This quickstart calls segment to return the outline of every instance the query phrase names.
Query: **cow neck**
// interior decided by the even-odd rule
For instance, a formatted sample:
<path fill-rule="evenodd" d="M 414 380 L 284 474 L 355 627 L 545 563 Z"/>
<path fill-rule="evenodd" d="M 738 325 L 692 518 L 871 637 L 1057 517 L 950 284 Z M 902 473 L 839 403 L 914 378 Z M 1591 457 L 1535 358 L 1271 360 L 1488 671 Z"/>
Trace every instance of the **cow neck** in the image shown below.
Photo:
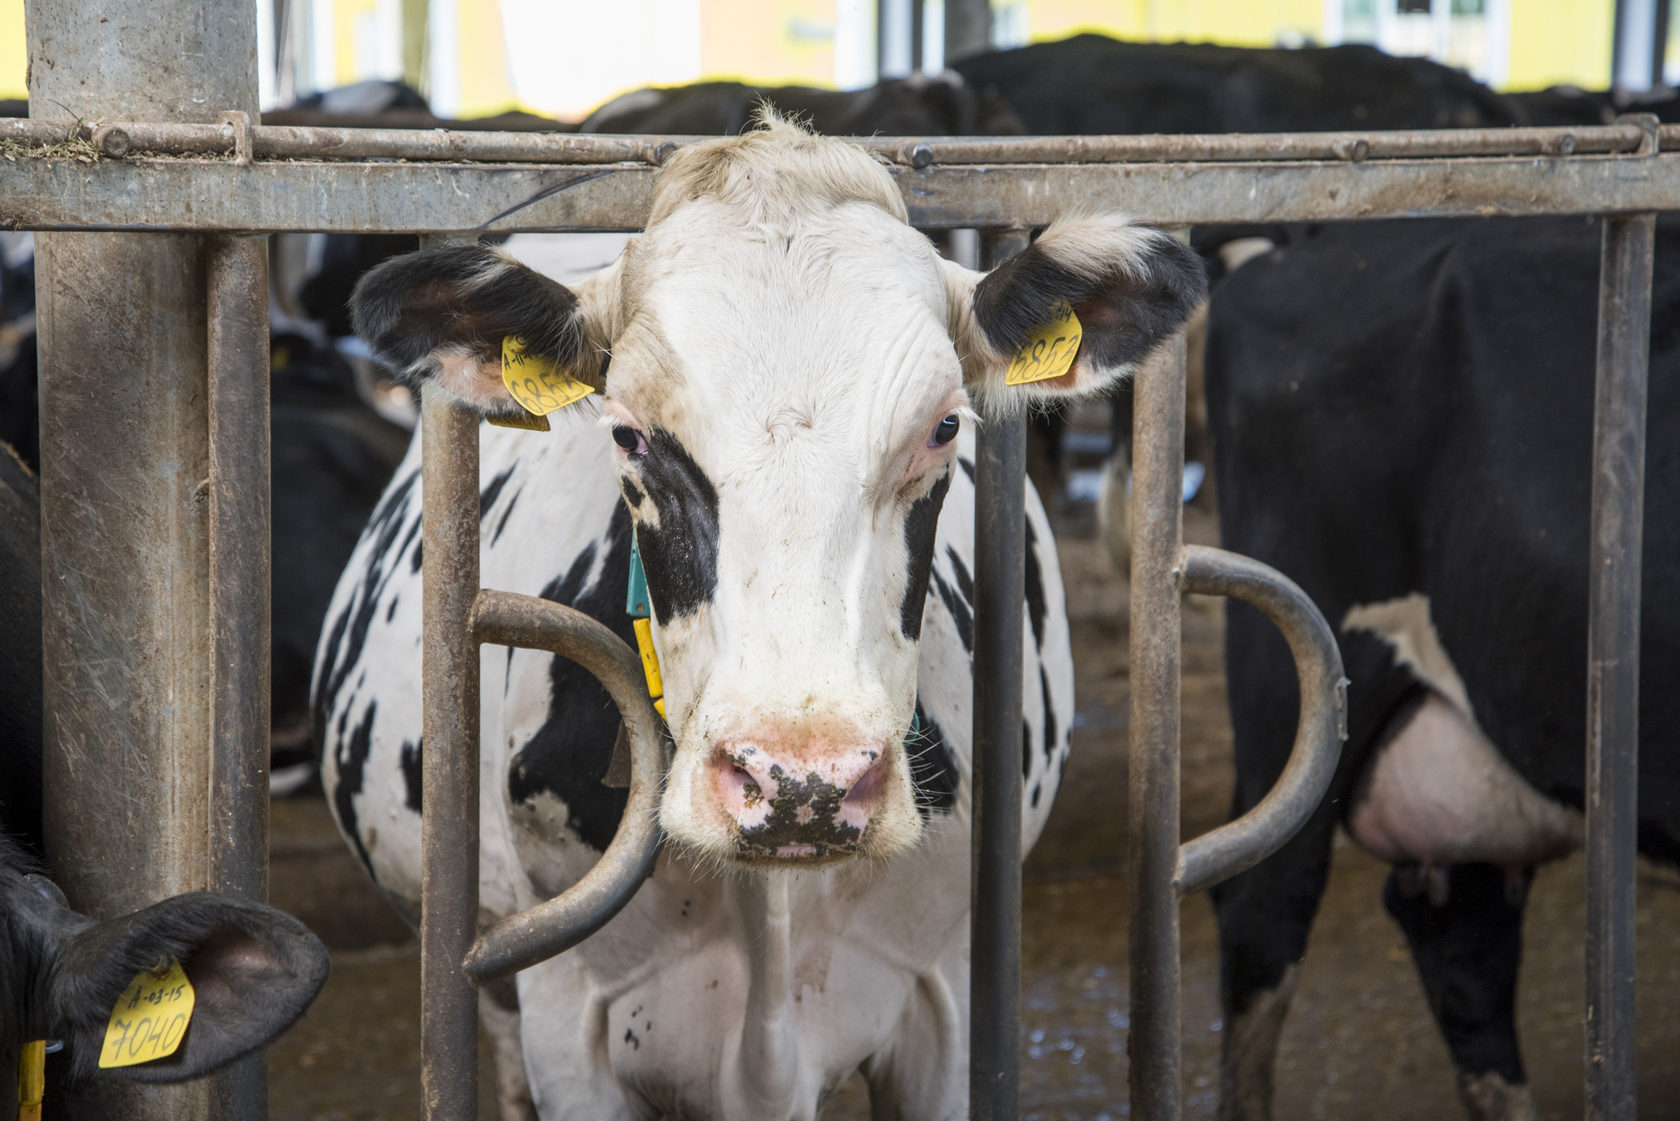
<path fill-rule="evenodd" d="M 772 872 L 747 875 L 740 879 L 738 897 L 744 942 L 747 949 L 748 985 L 740 1045 L 734 1070 L 727 1075 L 736 1081 L 736 1100 L 751 1104 L 753 1113 L 763 1116 L 785 1116 L 793 1107 L 793 1097 L 800 1080 L 794 1005 L 789 873 Z"/>

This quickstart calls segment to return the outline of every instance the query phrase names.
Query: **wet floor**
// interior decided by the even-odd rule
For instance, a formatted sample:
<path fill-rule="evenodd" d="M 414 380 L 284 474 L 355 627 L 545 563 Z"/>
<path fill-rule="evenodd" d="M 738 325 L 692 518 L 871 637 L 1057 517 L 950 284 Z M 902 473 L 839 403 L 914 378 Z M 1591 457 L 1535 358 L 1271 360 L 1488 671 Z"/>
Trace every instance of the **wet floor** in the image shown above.
<path fill-rule="evenodd" d="M 1076 525 L 1060 538 L 1079 675 L 1073 758 L 1048 829 L 1027 864 L 1023 914 L 1022 1117 L 1084 1121 L 1128 1116 L 1126 1045 L 1128 1023 L 1125 853 L 1126 596 L 1087 529 Z M 419 1114 L 417 949 L 344 851 L 319 800 L 299 800 L 275 806 L 274 902 L 302 916 L 333 947 L 335 969 L 322 996 L 303 1022 L 271 1050 L 271 1116 L 277 1121 L 405 1121 Z M 1400 933 L 1379 905 L 1386 867 L 1340 843 L 1280 1051 L 1276 1117 L 1398 1121 L 1462 1117 L 1443 1044 L 1433 1026 Z M 1529 902 L 1518 1025 L 1543 1119 L 1581 1117 L 1584 878 L 1579 857 L 1542 871 Z M 1680 1117 L 1680 878 L 1646 868 L 1639 884 L 1639 1115 L 1649 1121 Z M 1224 705 L 1218 610 L 1194 601 L 1184 612 L 1184 827 L 1186 835 L 1202 832 L 1224 819 L 1231 781 L 1229 726 Z M 1183 904 L 1185 1117 L 1214 1117 L 1220 1030 L 1216 938 L 1210 905 L 1199 897 Z M 837 1121 L 864 1121 L 868 1105 L 855 1078 L 824 1116 Z M 1191 540 L 1210 540 L 1209 519 L 1193 513 L 1186 526 Z M 481 1079 L 481 1117 L 494 1118 L 488 1077 Z"/>

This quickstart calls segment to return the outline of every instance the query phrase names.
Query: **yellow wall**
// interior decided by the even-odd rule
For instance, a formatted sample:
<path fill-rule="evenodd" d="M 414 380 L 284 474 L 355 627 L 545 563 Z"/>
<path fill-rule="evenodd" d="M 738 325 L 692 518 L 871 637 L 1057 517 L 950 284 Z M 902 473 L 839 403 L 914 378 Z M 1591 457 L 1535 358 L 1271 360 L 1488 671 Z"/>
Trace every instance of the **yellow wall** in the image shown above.
<path fill-rule="evenodd" d="M 1517 90 L 1539 88 L 1558 83 L 1571 83 L 1595 90 L 1608 87 L 1610 80 L 1613 0 L 1512 0 L 1509 66 L 1505 88 Z"/>
<path fill-rule="evenodd" d="M 0 0 L 0 98 L 23 98 L 27 96 L 26 81 L 27 57 L 23 0 Z"/>
<path fill-rule="evenodd" d="M 1033 40 L 1058 39 L 1079 31 L 1097 31 L 1123 38 L 1169 41 L 1212 41 L 1241 46 L 1273 46 L 1283 37 L 1318 37 L 1322 22 L 1323 0 L 1124 0 L 1029 0 L 1028 29 Z"/>
<path fill-rule="evenodd" d="M 504 29 L 499 4 L 469 4 L 459 4 L 458 41 L 460 76 L 460 116 L 465 117 L 490 115 L 515 107 L 517 98 L 509 77 L 504 42 Z"/>
<path fill-rule="evenodd" d="M 700 0 L 700 72 L 708 77 L 735 78 L 766 84 L 833 85 L 834 57 L 832 38 L 823 39 L 812 33 L 825 28 L 832 32 L 835 19 L 834 0 Z M 794 33 L 802 26 L 804 34 Z"/>

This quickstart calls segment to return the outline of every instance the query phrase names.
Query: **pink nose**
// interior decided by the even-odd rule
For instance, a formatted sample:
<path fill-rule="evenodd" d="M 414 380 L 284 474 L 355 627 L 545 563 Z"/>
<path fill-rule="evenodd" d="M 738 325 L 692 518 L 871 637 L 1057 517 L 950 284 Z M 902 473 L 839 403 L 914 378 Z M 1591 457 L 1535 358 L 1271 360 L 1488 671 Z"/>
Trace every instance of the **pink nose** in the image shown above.
<path fill-rule="evenodd" d="M 725 813 L 739 828 L 742 848 L 752 855 L 786 859 L 818 858 L 857 850 L 886 790 L 892 762 L 882 747 L 851 746 L 830 749 L 815 757 L 802 752 L 795 758 L 766 745 L 738 741 L 718 746 L 714 761 L 716 788 Z"/>

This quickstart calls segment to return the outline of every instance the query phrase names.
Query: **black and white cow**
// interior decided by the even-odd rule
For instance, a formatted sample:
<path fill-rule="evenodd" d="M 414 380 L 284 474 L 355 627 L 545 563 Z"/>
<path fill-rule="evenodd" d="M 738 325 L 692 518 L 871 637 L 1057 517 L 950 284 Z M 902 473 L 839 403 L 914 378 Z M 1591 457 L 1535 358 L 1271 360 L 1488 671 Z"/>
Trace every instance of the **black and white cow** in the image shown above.
<path fill-rule="evenodd" d="M 105 1117 L 93 1102 L 84 1100 L 74 1083 L 100 1079 L 169 1083 L 199 1077 L 271 1041 L 300 1017 L 326 979 L 329 957 L 319 941 L 294 918 L 256 902 L 202 892 L 178 896 L 125 916 L 98 922 L 71 909 L 40 863 L 41 688 L 39 499 L 35 480 L 9 448 L 0 444 L 0 1102 L 15 1103 L 20 1046 L 33 1040 L 56 1040 L 65 1046 L 47 1059 L 47 1117 Z M 97 1066 L 114 1005 L 136 975 L 173 955 L 197 992 L 192 1022 L 173 1056 L 140 1065 L 101 1070 Z"/>
<path fill-rule="evenodd" d="M 887 170 L 860 149 L 771 119 L 763 129 L 678 150 L 662 169 L 648 227 L 607 271 L 568 289 L 486 248 L 434 249 L 391 262 L 369 276 L 356 298 L 358 323 L 379 354 L 424 387 L 491 415 L 513 410 L 499 377 L 502 339 L 513 334 L 602 391 L 544 434 L 482 429 L 482 583 L 572 604 L 631 639 L 625 604 L 632 535 L 645 562 L 676 756 L 661 803 L 668 844 L 650 881 L 600 936 L 518 976 L 517 1019 L 487 998 L 485 1015 L 508 1058 L 504 1107 L 517 1111 L 520 1078 L 541 1117 L 810 1118 L 854 1069 L 864 1071 L 879 1116 L 935 1119 L 965 1116 L 973 537 L 972 425 L 1048 396 L 1094 392 L 1122 377 L 1184 318 L 1203 290 L 1199 262 L 1166 235 L 1100 217 L 1054 225 L 1026 253 L 986 276 L 947 262 L 912 228 Z M 351 844 L 387 894 L 413 916 L 420 884 L 420 480 L 416 445 L 375 515 L 340 586 L 318 656 L 315 695 L 328 797 Z M 555 894 L 593 865 L 620 820 L 625 792 L 604 787 L 618 722 L 602 689 L 578 668 L 535 651 L 486 649 L 482 657 L 482 908 L 493 918 Z M 1024 840 L 1036 839 L 1058 785 L 1073 708 L 1071 655 L 1056 554 L 1042 510 L 1029 492 L 1023 691 Z M 1028 388 L 1002 384 L 1010 357 L 1059 300 L 1071 301 L 1086 328 L 1070 372 Z"/>
<path fill-rule="evenodd" d="M 1215 890 L 1226 1010 L 1222 1117 L 1266 1118 L 1277 1039 L 1326 877 L 1335 827 L 1393 867 L 1383 900 L 1404 931 L 1473 1118 L 1526 1119 L 1536 1115 L 1516 1040 L 1514 1001 L 1525 893 L 1534 869 L 1578 844 L 1584 773 L 1588 529 L 1599 240 L 1597 223 L 1572 219 L 1442 224 L 1394 223 L 1322 228 L 1244 266 L 1227 279 L 1212 310 L 1207 372 L 1225 546 L 1272 564 L 1298 581 L 1338 630 L 1349 688 L 1349 738 L 1327 799 L 1302 831 L 1272 859 Z M 1671 682 L 1680 662 L 1680 445 L 1665 436 L 1680 419 L 1680 241 L 1663 228 L 1656 258 L 1644 536 L 1639 845 L 1649 857 L 1680 861 L 1680 703 Z M 1229 608 L 1227 667 L 1238 774 L 1234 812 L 1249 809 L 1279 776 L 1293 736 L 1297 694 L 1288 652 L 1276 632 L 1251 609 Z"/>

